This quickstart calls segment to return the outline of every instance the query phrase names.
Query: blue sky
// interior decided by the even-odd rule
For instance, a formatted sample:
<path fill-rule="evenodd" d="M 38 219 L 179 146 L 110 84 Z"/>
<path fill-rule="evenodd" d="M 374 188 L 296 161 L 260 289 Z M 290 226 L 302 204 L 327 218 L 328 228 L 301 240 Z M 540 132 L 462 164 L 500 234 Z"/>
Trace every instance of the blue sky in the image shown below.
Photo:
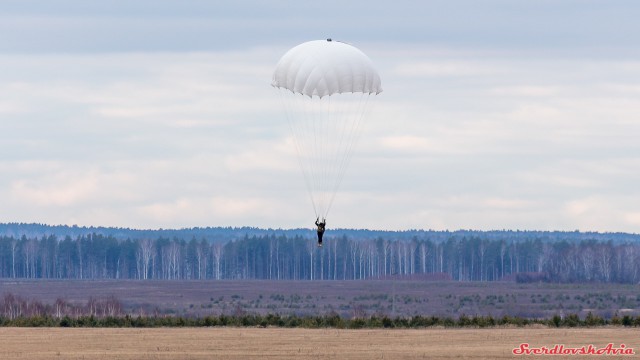
<path fill-rule="evenodd" d="M 158 228 L 209 226 L 311 227 L 314 218 L 279 102 L 269 84 L 274 66 L 287 49 L 305 41 L 330 37 L 350 42 L 368 54 L 379 69 L 385 91 L 380 95 L 332 210 L 329 226 L 382 229 L 512 229 L 624 231 L 637 232 L 640 227 L 640 144 L 640 39 L 640 5 L 631 1 L 324 1 L 238 1 L 234 2 L 184 1 L 89 2 L 85 1 L 2 1 L 0 15 L 0 221 Z"/>

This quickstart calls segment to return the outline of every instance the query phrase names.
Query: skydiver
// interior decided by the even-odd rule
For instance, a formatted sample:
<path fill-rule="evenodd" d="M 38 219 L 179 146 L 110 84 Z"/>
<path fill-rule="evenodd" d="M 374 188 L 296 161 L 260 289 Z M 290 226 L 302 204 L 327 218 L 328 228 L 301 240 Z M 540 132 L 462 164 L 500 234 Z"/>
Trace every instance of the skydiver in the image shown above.
<path fill-rule="evenodd" d="M 323 218 L 322 222 L 319 222 L 319 217 L 318 217 L 315 222 L 316 227 L 317 226 L 318 246 L 318 247 L 322 247 L 322 238 L 325 230 L 326 220 L 327 219 Z"/>

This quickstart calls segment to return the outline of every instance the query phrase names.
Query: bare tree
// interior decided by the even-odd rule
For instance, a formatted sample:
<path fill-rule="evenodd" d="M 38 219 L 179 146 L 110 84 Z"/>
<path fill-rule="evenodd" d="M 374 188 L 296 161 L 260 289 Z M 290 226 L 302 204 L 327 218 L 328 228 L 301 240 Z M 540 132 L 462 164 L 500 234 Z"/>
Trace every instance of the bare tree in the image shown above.
<path fill-rule="evenodd" d="M 37 255 L 38 247 L 38 243 L 37 239 L 31 239 L 27 240 L 23 247 L 23 251 L 25 270 L 25 278 L 35 278 L 36 276 Z"/>
<path fill-rule="evenodd" d="M 368 246 L 368 253 L 369 273 L 369 277 L 379 276 L 379 266 L 377 261 L 378 257 L 378 253 L 377 248 L 373 242 L 370 242 Z"/>
<path fill-rule="evenodd" d="M 444 271 L 444 247 L 443 243 L 439 243 L 438 245 L 437 243 L 438 257 L 437 256 L 438 262 L 440 266 L 439 271 L 441 273 L 445 272 Z"/>
<path fill-rule="evenodd" d="M 316 245 L 311 241 L 307 241 L 307 250 L 309 255 L 310 263 L 309 261 L 310 267 L 309 271 L 310 273 L 310 280 L 314 280 L 314 254 L 316 249 Z"/>
<path fill-rule="evenodd" d="M 333 251 L 334 263 L 333 276 L 333 280 L 336 280 L 337 278 L 337 263 L 338 258 L 337 254 L 338 242 L 334 239 L 335 240 L 331 242 L 331 244 Z"/>
<path fill-rule="evenodd" d="M 385 240 L 382 241 L 383 261 L 383 276 L 387 277 L 388 273 L 388 261 L 390 249 L 390 245 L 389 241 L 385 239 Z"/>
<path fill-rule="evenodd" d="M 2 316 L 7 318 L 12 319 L 23 316 L 23 311 L 26 307 L 26 301 L 18 296 L 13 296 L 15 295 L 8 293 L 3 296 L 1 307 L 2 309 Z"/>
<path fill-rule="evenodd" d="M 487 248 L 487 241 L 484 239 L 480 239 L 479 244 L 479 251 L 478 251 L 480 259 L 480 281 L 485 281 L 484 273 L 485 267 L 484 265 L 485 255 Z"/>
<path fill-rule="evenodd" d="M 89 316 L 97 316 L 98 314 L 98 301 L 97 299 L 93 297 L 89 297 L 86 307 L 88 317 Z"/>
<path fill-rule="evenodd" d="M 624 262 L 623 269 L 624 277 L 624 281 L 636 284 L 640 281 L 640 246 L 636 245 L 628 244 L 624 246 L 624 256 L 623 254 Z"/>
<path fill-rule="evenodd" d="M 167 249 L 168 267 L 169 272 L 168 279 L 176 279 L 180 278 L 181 262 L 181 248 L 177 241 L 173 241 L 165 248 Z"/>
<path fill-rule="evenodd" d="M 120 316 L 122 313 L 122 304 L 116 297 L 112 295 L 105 299 L 102 304 L 103 306 L 103 316 L 107 316 L 111 317 Z"/>
<path fill-rule="evenodd" d="M 61 298 L 57 298 L 54 304 L 54 312 L 55 310 L 54 316 L 60 319 L 63 315 L 67 306 L 67 305 L 66 301 Z"/>
<path fill-rule="evenodd" d="M 197 245 L 196 250 L 197 273 L 197 279 L 200 280 L 203 278 L 203 273 L 206 274 L 206 260 L 207 244 L 203 241 Z"/>
<path fill-rule="evenodd" d="M 78 238 L 76 242 L 78 256 L 79 262 L 79 278 L 82 279 L 83 279 L 83 263 L 82 242 L 80 238 Z"/>
<path fill-rule="evenodd" d="M 362 279 L 366 276 L 363 272 L 366 270 L 365 261 L 366 263 L 367 246 L 368 242 L 358 242 L 357 246 L 358 250 L 359 259 L 358 266 L 358 270 L 359 278 Z"/>
<path fill-rule="evenodd" d="M 425 241 L 420 244 L 421 266 L 422 264 L 422 273 L 425 274 L 427 273 L 427 260 L 429 253 L 430 250 Z"/>
<path fill-rule="evenodd" d="M 597 255 L 596 259 L 597 267 L 601 276 L 601 279 L 606 282 L 609 282 L 611 278 L 611 271 L 612 261 L 613 255 L 611 250 L 611 246 L 607 244 L 601 244 L 597 246 L 596 250 Z"/>
<path fill-rule="evenodd" d="M 268 270 L 268 279 L 273 279 L 273 269 L 274 265 L 273 262 L 276 246 L 277 241 L 278 240 L 273 237 L 272 236 L 269 240 L 269 249 Z"/>
<path fill-rule="evenodd" d="M 325 253 L 326 253 L 322 248 L 320 252 L 319 250 L 320 266 L 320 279 L 323 280 L 324 280 L 324 261 Z"/>
<path fill-rule="evenodd" d="M 357 242 L 353 241 L 349 241 L 350 248 L 350 252 L 353 270 L 352 275 L 352 279 L 356 279 L 357 277 L 357 269 L 356 271 L 357 265 L 357 256 L 359 251 Z"/>
<path fill-rule="evenodd" d="M 219 243 L 214 243 L 212 246 L 212 257 L 213 255 L 215 273 L 214 276 L 216 280 L 220 280 L 222 278 L 221 269 L 222 269 L 221 264 L 222 257 L 223 251 L 223 245 Z"/>
<path fill-rule="evenodd" d="M 581 251 L 580 257 L 582 264 L 582 272 L 583 276 L 586 281 L 592 281 L 594 274 L 595 262 L 595 258 L 594 253 L 591 247 L 587 247 Z"/>
<path fill-rule="evenodd" d="M 408 256 L 408 248 L 407 243 L 403 241 L 398 242 L 401 247 L 402 251 L 398 253 L 402 255 L 402 261 L 403 267 L 402 274 L 405 275 L 408 273 L 408 260 L 407 262 Z"/>
<path fill-rule="evenodd" d="M 154 243 L 152 239 L 145 238 L 138 241 L 138 248 L 136 253 L 138 261 L 138 279 L 148 280 L 149 267 L 152 255 L 154 248 Z"/>
<path fill-rule="evenodd" d="M 409 248 L 409 257 L 410 255 L 409 262 L 409 272 L 412 276 L 415 272 L 415 260 L 416 256 L 415 255 L 417 248 L 417 243 L 415 239 L 413 239 L 407 244 Z"/>
<path fill-rule="evenodd" d="M 12 265 L 11 276 L 12 278 L 16 278 L 15 264 L 16 252 L 18 242 L 17 239 L 13 238 L 12 239 L 11 243 Z"/>
<path fill-rule="evenodd" d="M 501 239 L 500 246 L 500 253 L 501 267 L 500 272 L 501 270 L 501 278 L 505 277 L 504 276 L 504 263 L 507 246 L 506 241 L 502 240 Z"/>

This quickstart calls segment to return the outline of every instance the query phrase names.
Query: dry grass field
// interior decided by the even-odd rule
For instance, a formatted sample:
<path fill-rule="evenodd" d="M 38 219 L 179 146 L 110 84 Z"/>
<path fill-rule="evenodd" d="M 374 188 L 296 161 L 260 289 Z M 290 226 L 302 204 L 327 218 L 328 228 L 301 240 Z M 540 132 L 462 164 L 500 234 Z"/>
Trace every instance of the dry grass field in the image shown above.
<path fill-rule="evenodd" d="M 626 358 L 637 358 L 640 351 L 640 339 L 637 329 L 613 328 L 571 329 L 518 328 L 476 329 L 366 330 L 254 328 L 166 328 L 154 329 L 108 328 L 0 328 L 0 359 L 161 359 L 281 359 L 285 358 L 306 359 L 478 359 L 539 358 L 539 356 L 514 356 L 511 351 L 525 341 L 536 347 L 562 344 L 566 346 L 579 347 L 591 344 L 602 347 L 612 342 L 618 348 L 621 343 L 634 350 L 637 354 Z M 581 358 L 578 356 L 552 356 L 559 359 Z M 589 356 L 589 358 L 612 358 L 604 356 Z"/>
<path fill-rule="evenodd" d="M 455 282 L 400 280 L 326 281 L 268 281 L 264 280 L 212 281 L 160 281 L 106 280 L 100 281 L 62 280 L 4 280 L 0 281 L 0 296 L 9 293 L 52 305 L 59 297 L 72 304 L 86 304 L 90 297 L 102 299 L 113 295 L 122 302 L 125 312 L 136 315 L 140 313 L 151 314 L 157 308 L 162 313 L 184 316 L 230 315 L 238 308 L 253 313 L 324 315 L 335 311 L 344 317 L 354 316 L 354 307 L 360 307 L 369 315 L 407 316 L 420 315 L 426 316 L 457 317 L 462 314 L 502 316 L 506 315 L 537 318 L 542 317 L 549 318 L 556 314 L 578 313 L 582 318 L 589 312 L 608 318 L 617 312 L 621 315 L 640 316 L 640 289 L 639 285 L 589 283 L 585 284 L 549 284 L 545 283 L 523 284 L 512 282 Z"/>

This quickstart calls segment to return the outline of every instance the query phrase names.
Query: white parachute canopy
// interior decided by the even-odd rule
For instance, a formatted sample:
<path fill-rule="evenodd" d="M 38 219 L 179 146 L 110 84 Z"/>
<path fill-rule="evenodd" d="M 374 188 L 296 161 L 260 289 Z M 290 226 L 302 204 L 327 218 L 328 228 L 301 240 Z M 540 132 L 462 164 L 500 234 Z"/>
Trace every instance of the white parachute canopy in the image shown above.
<path fill-rule="evenodd" d="M 306 42 L 293 48 L 280 59 L 273 74 L 272 85 L 281 96 L 302 171 L 316 216 L 324 220 L 327 216 L 351 158 L 361 130 L 361 123 L 370 109 L 371 100 L 382 91 L 380 78 L 372 62 L 363 52 L 348 44 L 329 39 Z"/>

